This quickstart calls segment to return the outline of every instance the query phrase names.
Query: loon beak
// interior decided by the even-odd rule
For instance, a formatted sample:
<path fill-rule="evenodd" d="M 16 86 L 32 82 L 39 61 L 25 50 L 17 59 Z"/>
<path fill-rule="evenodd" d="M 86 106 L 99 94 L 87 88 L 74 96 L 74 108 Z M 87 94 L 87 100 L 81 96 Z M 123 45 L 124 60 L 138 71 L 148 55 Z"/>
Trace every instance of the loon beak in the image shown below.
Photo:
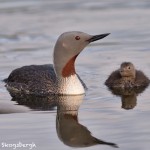
<path fill-rule="evenodd" d="M 91 37 L 91 38 L 87 40 L 89 43 L 99 40 L 109 35 L 111 33 L 107 33 L 105 34 L 95 35 Z"/>

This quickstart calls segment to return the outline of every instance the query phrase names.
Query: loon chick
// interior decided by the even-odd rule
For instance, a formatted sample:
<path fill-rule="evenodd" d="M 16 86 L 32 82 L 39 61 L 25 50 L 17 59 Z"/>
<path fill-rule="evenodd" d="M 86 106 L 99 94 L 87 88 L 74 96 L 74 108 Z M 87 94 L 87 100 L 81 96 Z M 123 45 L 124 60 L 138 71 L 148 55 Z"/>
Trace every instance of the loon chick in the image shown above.
<path fill-rule="evenodd" d="M 120 67 L 121 68 L 117 70 L 111 73 L 111 74 L 105 82 L 105 86 L 106 85 L 110 88 L 140 88 L 145 87 L 149 85 L 150 81 L 146 75 L 141 71 L 140 70 L 136 70 L 134 66 L 131 62 L 123 62 Z"/>
<path fill-rule="evenodd" d="M 90 35 L 82 32 L 76 31 L 72 31 L 70 32 L 66 32 L 61 35 L 60 36 L 57 41 L 54 48 L 53 59 L 53 64 L 55 65 L 50 64 L 42 65 L 36 65 L 26 66 L 16 69 L 12 71 L 8 78 L 4 80 L 6 82 L 6 86 L 8 90 L 29 94 L 39 94 L 37 95 L 45 94 L 43 95 L 50 94 L 71 95 L 75 95 L 84 94 L 85 92 L 86 87 L 82 80 L 80 78 L 76 73 L 74 64 L 77 57 L 84 48 L 90 43 L 103 38 L 109 35 L 109 33 L 105 34 L 97 35 Z"/>

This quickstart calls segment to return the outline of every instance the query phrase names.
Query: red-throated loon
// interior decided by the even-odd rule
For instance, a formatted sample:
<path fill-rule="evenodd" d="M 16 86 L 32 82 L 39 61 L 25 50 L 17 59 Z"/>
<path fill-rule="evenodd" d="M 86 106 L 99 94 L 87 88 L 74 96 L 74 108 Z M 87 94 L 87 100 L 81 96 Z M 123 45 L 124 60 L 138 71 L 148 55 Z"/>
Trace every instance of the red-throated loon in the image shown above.
<path fill-rule="evenodd" d="M 7 79 L 3 80 L 6 82 L 6 86 L 8 90 L 14 90 L 18 92 L 22 92 L 28 94 L 52 94 L 71 95 L 75 95 L 84 94 L 85 92 L 85 86 L 83 82 L 80 78 L 76 73 L 74 64 L 77 57 L 84 48 L 90 43 L 103 38 L 110 34 L 109 33 L 97 35 L 90 35 L 82 32 L 76 31 L 72 31 L 70 32 L 66 32 L 61 35 L 58 39 L 54 48 L 53 61 L 53 66 L 52 64 L 46 65 L 38 65 L 24 66 L 20 68 L 13 70 Z"/>

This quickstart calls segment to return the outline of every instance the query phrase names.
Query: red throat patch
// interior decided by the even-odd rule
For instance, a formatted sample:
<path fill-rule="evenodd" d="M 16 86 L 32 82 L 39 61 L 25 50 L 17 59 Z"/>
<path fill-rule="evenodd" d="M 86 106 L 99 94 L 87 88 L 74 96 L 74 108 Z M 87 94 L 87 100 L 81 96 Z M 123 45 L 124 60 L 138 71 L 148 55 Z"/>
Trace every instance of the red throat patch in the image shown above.
<path fill-rule="evenodd" d="M 70 59 L 64 67 L 62 71 L 62 76 L 65 77 L 70 77 L 68 76 L 73 75 L 77 72 L 75 72 L 75 68 L 74 64 L 76 59 L 78 55 L 76 55 Z"/>

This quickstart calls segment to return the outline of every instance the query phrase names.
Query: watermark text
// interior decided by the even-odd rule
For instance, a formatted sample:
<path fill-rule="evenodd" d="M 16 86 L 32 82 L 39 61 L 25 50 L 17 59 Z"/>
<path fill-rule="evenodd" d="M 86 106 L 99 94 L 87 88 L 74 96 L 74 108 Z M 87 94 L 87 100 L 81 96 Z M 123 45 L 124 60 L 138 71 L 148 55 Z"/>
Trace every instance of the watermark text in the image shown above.
<path fill-rule="evenodd" d="M 31 150 L 35 148 L 36 148 L 36 144 L 33 142 L 29 144 L 30 143 L 26 144 L 28 143 L 23 143 L 19 141 L 18 143 L 12 143 L 14 144 L 10 143 L 3 142 L 2 141 L 1 146 L 3 149 L 8 148 L 15 150 L 21 148 L 25 148 Z"/>

